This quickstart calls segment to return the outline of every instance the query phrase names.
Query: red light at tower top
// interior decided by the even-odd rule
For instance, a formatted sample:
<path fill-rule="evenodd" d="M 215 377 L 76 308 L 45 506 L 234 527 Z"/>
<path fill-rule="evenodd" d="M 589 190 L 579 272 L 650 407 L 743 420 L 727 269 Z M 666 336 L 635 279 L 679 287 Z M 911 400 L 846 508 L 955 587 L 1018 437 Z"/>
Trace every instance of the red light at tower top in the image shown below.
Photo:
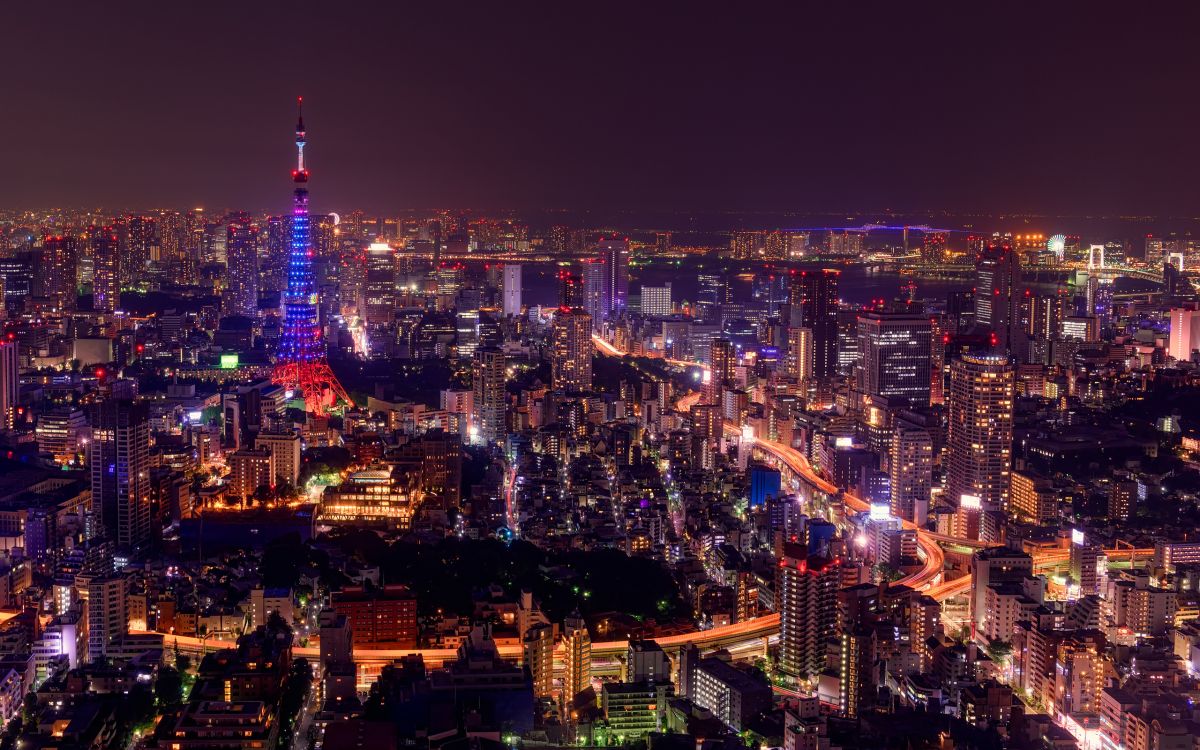
<path fill-rule="evenodd" d="M 293 210 L 291 221 L 288 285 L 283 302 L 284 318 L 281 342 L 271 380 L 287 390 L 302 393 L 308 413 L 322 416 L 339 401 L 353 404 L 327 363 L 317 304 L 318 294 L 312 267 L 312 255 L 307 183 L 308 173 L 304 163 L 304 148 L 306 137 L 300 106 L 303 100 L 298 97 L 298 116 L 295 139 L 297 147 L 297 165 L 292 174 L 296 186 L 293 193 Z"/>

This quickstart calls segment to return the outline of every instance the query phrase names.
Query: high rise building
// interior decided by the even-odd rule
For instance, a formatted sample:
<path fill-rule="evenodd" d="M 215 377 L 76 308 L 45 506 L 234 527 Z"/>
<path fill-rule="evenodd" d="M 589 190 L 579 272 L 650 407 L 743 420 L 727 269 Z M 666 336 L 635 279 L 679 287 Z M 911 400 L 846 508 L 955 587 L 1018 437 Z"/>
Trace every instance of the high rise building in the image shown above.
<path fill-rule="evenodd" d="M 965 353 L 952 361 L 950 371 L 949 420 L 946 453 L 947 495 L 951 503 L 960 509 L 958 532 L 960 536 L 979 538 L 980 530 L 976 525 L 979 512 L 1006 510 L 1011 481 L 1009 476 L 1012 457 L 1014 384 L 1013 369 L 1006 354 Z"/>
<path fill-rule="evenodd" d="M 608 281 L 609 277 L 607 261 L 603 256 L 584 260 L 581 266 L 583 298 L 582 308 L 591 316 L 595 327 L 599 328 L 608 315 L 611 308 L 611 299 Z"/>
<path fill-rule="evenodd" d="M 87 583 L 88 660 L 93 662 L 105 659 L 109 654 L 118 649 L 125 638 L 128 628 L 128 606 L 129 578 L 120 574 L 111 574 L 90 578 Z"/>
<path fill-rule="evenodd" d="M 670 282 L 662 286 L 653 286 L 643 285 L 641 292 L 641 311 L 644 316 L 655 317 L 663 317 L 671 315 L 673 310 L 672 293 L 672 286 Z"/>
<path fill-rule="evenodd" d="M 93 265 L 92 291 L 93 295 L 93 310 L 99 313 L 110 315 L 119 307 L 121 282 L 121 260 L 119 250 L 118 236 L 111 227 L 90 227 L 88 233 Z"/>
<path fill-rule="evenodd" d="M 608 314 L 615 317 L 624 313 L 627 308 L 629 275 L 628 270 L 630 255 L 629 240 L 612 238 L 613 239 L 602 239 L 599 244 L 600 255 L 604 258 L 606 269 L 606 285 L 609 304 Z"/>
<path fill-rule="evenodd" d="M 477 351 L 473 379 L 473 387 L 474 413 L 476 422 L 472 427 L 471 431 L 479 440 L 489 444 L 503 440 L 506 434 L 505 407 L 506 403 L 505 394 L 506 367 L 504 353 L 498 348 L 485 348 Z"/>
<path fill-rule="evenodd" d="M 367 263 L 364 286 L 365 308 L 364 319 L 368 327 L 386 326 L 394 321 L 397 304 L 397 277 L 394 251 L 386 242 L 375 242 L 369 246 L 366 256 Z"/>
<path fill-rule="evenodd" d="M 1178 361 L 1190 361 L 1193 352 L 1200 348 L 1200 310 L 1196 310 L 1193 306 L 1171 309 L 1169 315 L 1169 332 L 1168 353 L 1170 357 Z"/>
<path fill-rule="evenodd" d="M 292 430 L 282 432 L 260 431 L 255 437 L 255 449 L 260 450 L 267 450 L 271 453 L 275 476 L 273 483 L 289 485 L 294 488 L 298 486 L 301 464 L 301 443 L 299 431 Z"/>
<path fill-rule="evenodd" d="M 89 406 L 88 419 L 92 432 L 89 448 L 89 467 L 91 478 L 92 508 L 99 515 L 108 536 L 122 547 L 133 547 L 147 541 L 151 533 L 149 463 L 150 434 L 148 413 L 146 405 L 125 399 L 108 398 Z"/>
<path fill-rule="evenodd" d="M 126 259 L 120 266 L 119 286 L 124 287 L 133 286 L 149 275 L 152 269 L 157 267 L 161 260 L 157 224 L 153 217 L 132 215 L 125 218 L 127 240 Z"/>
<path fill-rule="evenodd" d="M 15 409 L 18 401 L 19 387 L 18 345 L 17 341 L 2 341 L 0 345 L 0 430 L 12 429 L 14 423 Z"/>
<path fill-rule="evenodd" d="M 927 519 L 932 487 L 933 452 L 933 438 L 925 427 L 897 418 L 893 431 L 888 458 L 890 486 L 890 513 L 897 517 L 923 526 Z"/>
<path fill-rule="evenodd" d="M 798 382 L 806 381 L 812 378 L 815 354 L 814 350 L 812 329 L 804 327 L 793 327 L 788 330 L 788 375 Z"/>
<path fill-rule="evenodd" d="M 590 391 L 592 384 L 592 363 L 593 349 L 591 316 L 580 310 L 560 308 L 553 320 L 551 361 L 552 369 L 552 384 L 555 389 L 568 392 Z"/>
<path fill-rule="evenodd" d="M 583 277 L 567 269 L 562 269 L 557 273 L 559 296 L 559 306 L 571 309 L 587 309 L 587 301 Z"/>
<path fill-rule="evenodd" d="M 886 397 L 899 396 L 906 397 L 913 406 L 927 407 L 930 401 L 931 329 L 930 321 L 925 315 L 900 311 L 868 311 L 858 316 L 858 340 L 862 367 L 860 386 L 865 393 Z"/>
<path fill-rule="evenodd" d="M 523 641 L 523 661 L 529 671 L 535 698 L 550 698 L 553 694 L 553 663 L 554 647 L 553 626 L 548 623 L 537 623 L 530 626 L 526 632 Z"/>
<path fill-rule="evenodd" d="M 259 279 L 258 252 L 259 241 L 257 227 L 252 224 L 248 216 L 239 216 L 233 218 L 227 226 L 226 254 L 227 270 L 227 285 L 223 303 L 223 311 L 225 315 L 235 315 L 249 317 L 256 317 L 258 310 L 258 283 Z"/>
<path fill-rule="evenodd" d="M 820 379 L 828 378 L 836 374 L 838 367 L 837 346 L 838 338 L 837 312 L 839 307 L 838 284 L 840 272 L 835 269 L 797 271 L 792 275 L 789 290 L 789 302 L 791 310 L 790 326 L 809 328 L 813 333 L 813 377 Z"/>
<path fill-rule="evenodd" d="M 563 692 L 563 706 L 569 705 L 572 698 L 590 686 L 592 674 L 591 659 L 591 642 L 586 623 L 577 612 L 564 620 L 563 631 L 564 665 Z"/>
<path fill-rule="evenodd" d="M 866 233 L 862 231 L 848 230 L 831 230 L 828 238 L 828 254 L 837 256 L 858 257 L 864 253 Z"/>
<path fill-rule="evenodd" d="M 502 293 L 502 312 L 505 317 L 515 317 L 521 315 L 522 305 L 522 266 L 518 264 L 505 264 L 503 268 Z"/>
<path fill-rule="evenodd" d="M 988 588 L 994 584 L 1020 582 L 1026 577 L 1031 576 L 1033 571 L 1033 561 L 1031 555 L 1004 547 L 978 550 L 971 559 L 971 596 L 969 604 L 970 620 L 975 631 L 983 633 L 987 614 L 986 603 Z"/>
<path fill-rule="evenodd" d="M 1077 590 L 1068 589 L 1080 597 L 1098 595 L 1100 591 L 1100 561 L 1104 551 L 1100 545 L 1088 542 L 1084 530 L 1073 529 L 1069 554 L 1068 574 L 1071 586 L 1078 586 Z"/>
<path fill-rule="evenodd" d="M 781 616 L 780 635 L 780 665 L 783 671 L 792 675 L 817 675 L 825 668 L 827 647 L 837 634 L 837 592 L 840 580 L 839 566 L 833 561 L 820 557 L 809 557 L 807 546 L 797 543 L 785 543 L 778 557 L 776 596 L 777 608 Z"/>
<path fill-rule="evenodd" d="M 275 483 L 275 472 L 274 457 L 270 449 L 240 449 L 229 454 L 228 462 L 230 470 L 228 484 L 230 495 L 240 498 L 244 505 L 249 505 L 256 491 L 261 487 L 272 487 Z"/>
<path fill-rule="evenodd" d="M 976 325 L 992 334 L 996 348 L 1015 354 L 1020 360 L 1024 360 L 1025 321 L 1026 289 L 1022 283 L 1019 251 L 1009 245 L 994 245 L 987 248 L 978 259 L 976 289 L 974 300 Z"/>
<path fill-rule="evenodd" d="M 56 235 L 45 237 L 42 250 L 44 293 L 56 311 L 72 311 L 76 309 L 78 294 L 77 268 L 79 263 L 79 252 L 76 238 L 68 235 Z"/>

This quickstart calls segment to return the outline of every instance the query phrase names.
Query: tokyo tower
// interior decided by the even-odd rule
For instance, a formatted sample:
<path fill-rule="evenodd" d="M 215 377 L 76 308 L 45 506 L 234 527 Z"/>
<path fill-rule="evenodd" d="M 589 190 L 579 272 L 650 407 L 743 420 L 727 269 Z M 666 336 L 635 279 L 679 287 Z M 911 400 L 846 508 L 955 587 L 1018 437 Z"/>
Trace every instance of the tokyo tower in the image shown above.
<path fill-rule="evenodd" d="M 311 241 L 307 183 L 308 173 L 304 161 L 305 132 L 301 108 L 296 129 L 297 165 L 291 176 L 295 185 L 289 247 L 288 282 L 283 302 L 283 329 L 281 342 L 271 380 L 287 390 L 303 394 L 307 413 L 323 417 L 339 400 L 352 406 L 351 400 L 328 365 L 318 314 L 318 297 L 312 267 L 313 250 Z"/>

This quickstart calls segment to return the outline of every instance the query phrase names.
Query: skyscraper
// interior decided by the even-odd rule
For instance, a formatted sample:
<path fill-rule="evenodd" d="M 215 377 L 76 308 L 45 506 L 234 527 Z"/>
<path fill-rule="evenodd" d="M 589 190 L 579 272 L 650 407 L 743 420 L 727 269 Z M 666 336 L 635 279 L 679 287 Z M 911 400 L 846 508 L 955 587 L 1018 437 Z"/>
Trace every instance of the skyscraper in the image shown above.
<path fill-rule="evenodd" d="M 529 627 L 523 638 L 523 649 L 524 663 L 529 671 L 535 698 L 548 698 L 552 696 L 554 642 L 552 625 L 548 623 L 536 623 Z"/>
<path fill-rule="evenodd" d="M 364 319 L 368 327 L 386 326 L 394 320 L 397 306 L 397 279 L 395 257 L 392 247 L 384 242 L 374 242 L 369 246 L 366 257 L 367 264 L 365 279 L 365 310 Z"/>
<path fill-rule="evenodd" d="M 581 270 L 583 286 L 583 308 L 592 318 L 594 327 L 599 328 L 611 309 L 611 298 L 608 285 L 608 270 L 607 261 L 601 257 L 584 260 Z"/>
<path fill-rule="evenodd" d="M 820 557 L 809 557 L 806 544 L 785 543 L 778 557 L 776 596 L 781 619 L 780 630 L 780 668 L 790 675 L 817 675 L 825 668 L 827 645 L 837 634 L 837 591 L 839 587 L 839 568 L 830 560 Z"/>
<path fill-rule="evenodd" d="M 134 285 L 143 279 L 158 262 L 159 242 L 157 234 L 157 224 L 152 217 L 132 215 L 126 218 L 126 228 L 127 246 L 125 262 L 120 264 L 119 286 L 126 287 Z"/>
<path fill-rule="evenodd" d="M 128 627 L 128 596 L 129 578 L 120 574 L 110 574 L 89 579 L 86 587 L 88 592 L 87 611 L 88 639 L 88 661 L 101 661 L 120 646 L 125 637 Z"/>
<path fill-rule="evenodd" d="M 593 349 L 591 316 L 584 311 L 560 308 L 554 318 L 552 332 L 552 384 L 555 389 L 570 392 L 581 392 L 590 390 L 592 385 L 592 361 Z"/>
<path fill-rule="evenodd" d="M 111 227 L 90 227 L 88 233 L 94 268 L 92 286 L 94 311 L 105 314 L 112 314 L 118 308 L 122 273 L 118 243 L 118 237 Z"/>
<path fill-rule="evenodd" d="M 568 706 L 574 696 L 588 688 L 591 682 L 591 642 L 586 623 L 577 612 L 565 619 L 563 627 L 564 662 L 564 693 L 562 705 Z"/>
<path fill-rule="evenodd" d="M 91 477 L 92 508 L 99 514 L 107 535 L 123 547 L 133 547 L 146 541 L 150 538 L 149 421 L 146 405 L 125 399 L 109 398 L 89 406 L 88 420 L 92 433 L 89 449 L 89 469 Z"/>
<path fill-rule="evenodd" d="M 522 266 L 518 264 L 505 264 L 503 269 L 502 292 L 502 312 L 505 317 L 515 317 L 521 315 L 522 305 Z"/>
<path fill-rule="evenodd" d="M 557 274 L 559 293 L 559 306 L 574 309 L 584 309 L 591 313 L 587 308 L 587 300 L 583 277 L 567 269 L 562 269 Z"/>
<path fill-rule="evenodd" d="M 505 436 L 505 381 L 506 375 L 504 353 L 498 348 L 483 348 L 476 351 L 476 364 L 473 377 L 474 418 L 476 423 L 471 427 L 478 439 L 490 444 L 503 440 Z"/>
<path fill-rule="evenodd" d="M 77 273 L 79 254 L 76 238 L 68 235 L 56 235 L 45 237 L 42 250 L 44 287 L 45 296 L 49 299 L 53 308 L 58 311 L 72 311 L 76 309 L 78 296 Z"/>
<path fill-rule="evenodd" d="M 1005 510 L 1009 493 L 1013 430 L 1014 373 L 1006 354 L 965 353 L 951 362 L 946 468 L 947 472 L 947 497 L 959 510 L 957 534 L 971 538 L 979 538 L 981 530 L 977 527 L 979 512 Z"/>
<path fill-rule="evenodd" d="M 233 218 L 227 226 L 226 254 L 227 264 L 227 286 L 223 302 L 223 311 L 226 316 L 235 315 L 249 317 L 256 317 L 258 310 L 258 230 L 246 215 Z"/>
<path fill-rule="evenodd" d="M 933 441 L 929 431 L 922 426 L 898 419 L 894 425 L 888 458 L 890 485 L 890 510 L 893 516 L 922 525 L 926 522 L 932 487 Z"/>
<path fill-rule="evenodd" d="M 798 382 L 806 381 L 812 378 L 814 351 L 812 330 L 804 327 L 795 327 L 788 330 L 788 375 Z"/>
<path fill-rule="evenodd" d="M 599 249 L 607 268 L 607 285 L 609 308 L 606 312 L 613 317 L 623 314 L 627 308 L 629 276 L 628 270 L 630 255 L 629 240 L 613 238 L 608 240 L 602 239 L 599 244 Z"/>
<path fill-rule="evenodd" d="M 994 245 L 987 248 L 978 259 L 975 299 L 975 325 L 993 334 L 996 348 L 1016 355 L 1019 361 L 1024 361 L 1026 354 L 1024 350 L 1025 332 L 1024 320 L 1025 290 L 1022 284 L 1019 252 L 1009 245 Z"/>
<path fill-rule="evenodd" d="M 819 379 L 828 378 L 836 374 L 838 368 L 837 347 L 838 332 L 837 313 L 839 304 L 838 289 L 839 271 L 831 269 L 798 271 L 792 275 L 789 292 L 789 302 L 791 309 L 790 326 L 795 327 L 808 327 L 813 333 L 813 376 Z"/>
<path fill-rule="evenodd" d="M 0 345 L 0 430 L 12 429 L 14 419 L 14 411 L 17 403 L 19 388 L 18 345 L 16 341 L 2 341 Z"/>
<path fill-rule="evenodd" d="M 931 329 L 930 321 L 925 315 L 901 311 L 868 311 L 858 316 L 858 338 L 862 366 L 860 386 L 865 393 L 881 396 L 904 396 L 914 406 L 928 406 L 930 401 Z"/>

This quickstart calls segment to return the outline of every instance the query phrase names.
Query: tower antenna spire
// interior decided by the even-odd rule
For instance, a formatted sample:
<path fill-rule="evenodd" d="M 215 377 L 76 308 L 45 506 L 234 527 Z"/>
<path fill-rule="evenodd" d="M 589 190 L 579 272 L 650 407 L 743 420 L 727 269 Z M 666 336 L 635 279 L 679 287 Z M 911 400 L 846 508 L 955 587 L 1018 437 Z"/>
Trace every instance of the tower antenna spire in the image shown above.
<path fill-rule="evenodd" d="M 337 403 L 353 404 L 348 395 L 330 368 L 327 360 L 319 310 L 319 294 L 312 266 L 313 253 L 307 184 L 308 174 L 304 162 L 304 147 L 306 139 L 301 110 L 302 98 L 297 97 L 298 117 L 295 139 L 297 147 L 297 167 L 293 174 L 293 207 L 290 225 L 288 284 L 283 300 L 283 332 L 271 379 L 286 390 L 302 395 L 308 414 L 322 417 Z"/>

